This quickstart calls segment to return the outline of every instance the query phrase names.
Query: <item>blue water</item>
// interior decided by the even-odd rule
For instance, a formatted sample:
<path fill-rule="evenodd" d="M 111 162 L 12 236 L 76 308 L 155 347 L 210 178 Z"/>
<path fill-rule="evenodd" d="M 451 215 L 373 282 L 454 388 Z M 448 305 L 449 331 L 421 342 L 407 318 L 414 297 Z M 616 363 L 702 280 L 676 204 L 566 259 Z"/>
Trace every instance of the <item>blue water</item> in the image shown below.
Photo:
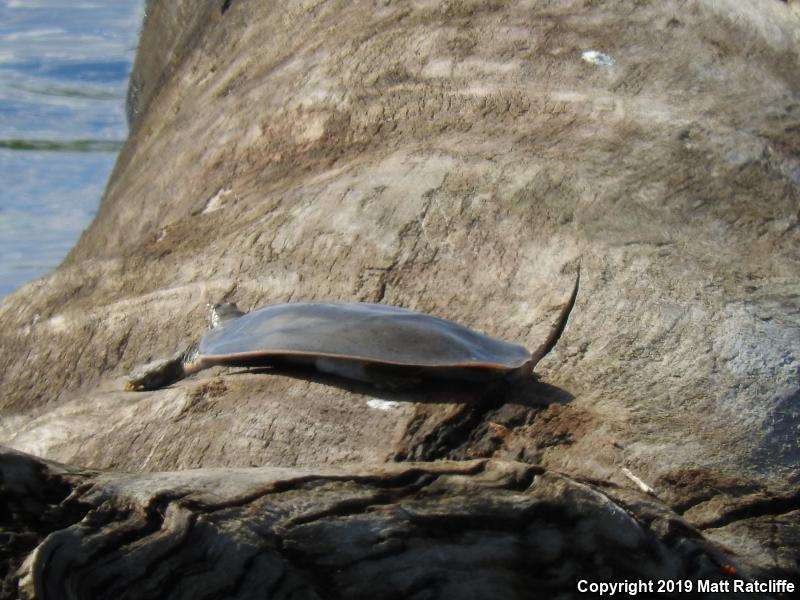
<path fill-rule="evenodd" d="M 92 219 L 119 149 L 126 136 L 125 95 L 143 13 L 144 0 L 0 0 L 0 297 L 57 266 Z"/>

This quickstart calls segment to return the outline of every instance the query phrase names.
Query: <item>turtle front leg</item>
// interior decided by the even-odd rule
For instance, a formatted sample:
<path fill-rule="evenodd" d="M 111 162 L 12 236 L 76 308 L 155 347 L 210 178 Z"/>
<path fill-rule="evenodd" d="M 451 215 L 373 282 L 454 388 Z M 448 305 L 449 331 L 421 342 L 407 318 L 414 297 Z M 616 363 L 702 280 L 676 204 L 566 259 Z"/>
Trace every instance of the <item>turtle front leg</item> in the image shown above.
<path fill-rule="evenodd" d="M 125 389 L 129 391 L 147 391 L 162 388 L 180 380 L 195 371 L 186 369 L 187 360 L 196 355 L 196 345 L 193 344 L 185 350 L 177 353 L 169 358 L 156 360 L 136 368 L 129 374 Z"/>

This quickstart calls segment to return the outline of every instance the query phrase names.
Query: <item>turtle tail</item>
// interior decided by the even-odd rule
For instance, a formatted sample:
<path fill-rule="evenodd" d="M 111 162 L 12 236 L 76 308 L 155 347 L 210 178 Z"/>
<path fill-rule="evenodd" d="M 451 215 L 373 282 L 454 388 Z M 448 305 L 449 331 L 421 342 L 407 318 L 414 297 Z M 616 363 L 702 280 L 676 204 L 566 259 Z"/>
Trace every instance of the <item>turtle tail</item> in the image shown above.
<path fill-rule="evenodd" d="M 551 351 L 560 338 L 566 326 L 570 314 L 575 304 L 579 288 L 580 278 L 580 262 L 578 265 L 574 286 L 572 292 L 568 301 L 562 308 L 557 320 L 551 329 L 545 341 L 531 354 L 530 367 L 531 371 L 537 365 L 539 361 Z"/>

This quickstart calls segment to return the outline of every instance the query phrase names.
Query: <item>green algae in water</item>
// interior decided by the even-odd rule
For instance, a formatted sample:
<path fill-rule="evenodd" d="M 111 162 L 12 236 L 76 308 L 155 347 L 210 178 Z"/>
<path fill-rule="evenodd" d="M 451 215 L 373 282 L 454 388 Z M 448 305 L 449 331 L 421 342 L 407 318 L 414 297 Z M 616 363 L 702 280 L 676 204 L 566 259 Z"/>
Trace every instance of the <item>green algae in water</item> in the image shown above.
<path fill-rule="evenodd" d="M 5 140 L 0 140 L 0 148 L 15 150 L 30 151 L 50 151 L 73 152 L 118 152 L 122 146 L 123 142 L 112 140 L 71 140 L 67 141 L 41 140 L 9 139 Z"/>

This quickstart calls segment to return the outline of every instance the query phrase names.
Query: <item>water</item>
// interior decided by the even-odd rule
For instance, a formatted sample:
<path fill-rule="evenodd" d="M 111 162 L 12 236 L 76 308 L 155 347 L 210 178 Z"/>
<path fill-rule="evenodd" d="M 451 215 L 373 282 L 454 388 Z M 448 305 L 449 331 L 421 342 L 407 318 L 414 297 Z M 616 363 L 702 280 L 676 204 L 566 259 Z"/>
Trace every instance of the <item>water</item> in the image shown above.
<path fill-rule="evenodd" d="M 124 106 L 126 89 L 143 14 L 144 0 L 0 0 L 0 297 L 57 266 L 92 219 L 127 129 Z"/>

